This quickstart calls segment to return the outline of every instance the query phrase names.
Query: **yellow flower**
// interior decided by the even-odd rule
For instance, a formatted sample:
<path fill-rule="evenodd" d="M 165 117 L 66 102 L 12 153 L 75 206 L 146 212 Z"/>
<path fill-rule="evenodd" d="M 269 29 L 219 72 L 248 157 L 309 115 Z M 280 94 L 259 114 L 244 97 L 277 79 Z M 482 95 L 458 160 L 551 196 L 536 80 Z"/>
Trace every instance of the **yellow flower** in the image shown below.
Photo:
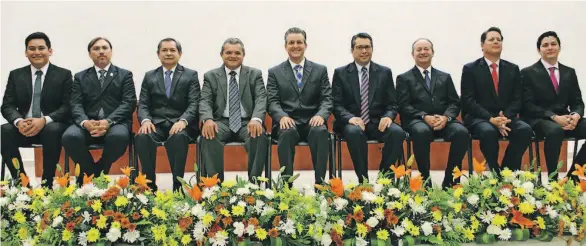
<path fill-rule="evenodd" d="M 465 238 L 470 241 L 474 240 L 474 231 L 472 229 L 468 228 L 463 231 L 463 233 Z"/>
<path fill-rule="evenodd" d="M 492 192 L 493 192 L 491 189 L 487 188 L 483 190 L 483 197 L 486 199 L 491 197 L 492 196 Z"/>
<path fill-rule="evenodd" d="M 511 202 L 506 196 L 502 195 L 499 198 L 499 200 L 502 204 L 507 205 L 509 205 Z"/>
<path fill-rule="evenodd" d="M 332 227 L 333 230 L 339 235 L 343 235 L 343 226 L 339 224 L 334 224 Z"/>
<path fill-rule="evenodd" d="M 479 228 L 480 224 L 480 223 L 475 216 L 472 216 L 471 219 L 471 229 L 475 232 Z"/>
<path fill-rule="evenodd" d="M 355 213 L 361 211 L 362 211 L 362 207 L 360 205 L 356 204 L 354 207 L 353 212 Z"/>
<path fill-rule="evenodd" d="M 384 204 L 384 198 L 379 196 L 377 196 L 377 197 L 374 201 L 374 203 L 380 205 Z"/>
<path fill-rule="evenodd" d="M 227 188 L 231 188 L 236 185 L 236 182 L 233 180 L 227 180 L 223 182 L 222 182 L 221 186 Z"/>
<path fill-rule="evenodd" d="M 399 201 L 400 199 L 401 203 L 405 203 L 406 204 L 409 200 L 411 198 L 409 194 L 405 194 L 401 193 L 400 196 Z"/>
<path fill-rule="evenodd" d="M 95 200 L 92 204 L 91 206 L 94 211 L 98 213 L 101 213 L 102 208 L 102 204 L 100 200 Z"/>
<path fill-rule="evenodd" d="M 563 203 L 563 199 L 558 195 L 553 193 L 547 193 L 546 198 L 547 202 L 551 204 L 556 204 Z"/>
<path fill-rule="evenodd" d="M 454 192 L 454 196 L 456 199 L 460 199 L 458 198 L 463 194 L 464 190 L 462 187 L 457 188 Z"/>
<path fill-rule="evenodd" d="M 492 186 L 493 185 L 497 184 L 498 180 L 493 178 L 494 179 L 490 179 L 489 182 Z"/>
<path fill-rule="evenodd" d="M 289 209 L 289 208 L 288 204 L 281 202 L 279 205 L 279 210 L 281 211 L 285 211 Z"/>
<path fill-rule="evenodd" d="M 518 187 L 514 189 L 515 193 L 519 195 L 525 195 L 526 192 L 524 188 L 522 187 Z"/>
<path fill-rule="evenodd" d="M 527 202 L 523 202 L 519 204 L 519 211 L 524 214 L 530 214 L 534 212 L 535 210 L 534 206 L 531 204 Z"/>
<path fill-rule="evenodd" d="M 462 207 L 462 203 L 456 203 L 452 205 L 452 206 L 457 214 L 458 213 L 461 211 Z"/>
<path fill-rule="evenodd" d="M 414 200 L 417 205 L 421 205 L 424 200 L 423 197 L 422 197 L 418 195 L 417 194 L 414 198 Z"/>
<path fill-rule="evenodd" d="M 190 235 L 183 235 L 181 239 L 181 243 L 184 245 L 188 245 L 192 240 Z"/>
<path fill-rule="evenodd" d="M 17 211 L 13 216 L 12 218 L 18 223 L 21 224 L 26 222 L 26 218 L 22 212 L 21 211 Z"/>
<path fill-rule="evenodd" d="M 348 183 L 345 187 L 346 190 L 351 190 L 357 186 L 357 184 L 353 183 Z"/>
<path fill-rule="evenodd" d="M 63 230 L 62 233 L 62 241 L 68 241 L 72 238 L 73 234 L 73 233 L 67 230 Z"/>
<path fill-rule="evenodd" d="M 114 228 L 121 229 L 121 225 L 120 222 L 112 222 L 111 224 L 111 228 Z"/>
<path fill-rule="evenodd" d="M 528 181 L 535 180 L 537 177 L 537 175 L 536 175 L 531 172 L 528 172 L 526 171 L 522 173 L 522 176 Z"/>
<path fill-rule="evenodd" d="M 377 183 L 383 185 L 389 185 L 391 183 L 391 179 L 385 178 L 381 178 L 377 180 Z"/>
<path fill-rule="evenodd" d="M 544 229 L 546 228 L 545 226 L 545 222 L 543 218 L 541 217 L 537 217 L 537 225 L 538 225 L 540 229 Z"/>
<path fill-rule="evenodd" d="M 232 207 L 232 214 L 235 216 L 240 216 L 244 215 L 245 209 L 245 208 L 239 205 Z"/>
<path fill-rule="evenodd" d="M 258 180 L 262 182 L 267 182 L 270 180 L 268 178 L 264 177 L 260 176 L 262 177 L 257 177 L 257 181 Z"/>
<path fill-rule="evenodd" d="M 96 222 L 96 226 L 100 229 L 104 229 L 106 227 L 107 217 L 106 217 L 102 215 L 101 214 L 99 218 Z"/>
<path fill-rule="evenodd" d="M 157 208 L 158 207 L 153 207 L 152 212 L 152 214 L 156 216 L 158 218 L 163 220 L 167 220 L 167 216 L 165 212 L 165 211 L 162 210 Z"/>
<path fill-rule="evenodd" d="M 26 227 L 21 227 L 18 231 L 18 235 L 21 240 L 24 240 L 28 238 L 29 234 L 29 233 Z"/>
<path fill-rule="evenodd" d="M 308 236 L 312 236 L 315 235 L 314 226 L 313 224 L 310 224 L 308 228 L 307 236 L 308 234 Z"/>
<path fill-rule="evenodd" d="M 256 236 L 257 238 L 261 240 L 265 240 L 266 239 L 268 234 L 267 231 L 262 228 L 261 229 L 260 227 L 255 230 Z"/>
<path fill-rule="evenodd" d="M 64 193 L 65 196 L 71 196 L 75 190 L 76 188 L 76 186 L 75 185 L 71 185 L 69 186 L 68 186 Z"/>
<path fill-rule="evenodd" d="M 166 232 L 167 228 L 164 224 L 162 225 L 151 227 L 151 230 L 153 234 L 154 238 L 156 242 L 163 241 L 166 239 Z"/>
<path fill-rule="evenodd" d="M 414 226 L 410 228 L 409 232 L 411 235 L 416 237 L 420 235 L 420 228 L 418 226 Z"/>
<path fill-rule="evenodd" d="M 219 212 L 220 214 L 226 217 L 231 217 L 231 216 L 230 212 L 226 209 L 221 209 Z"/>
<path fill-rule="evenodd" d="M 116 199 L 114 204 L 118 207 L 122 207 L 127 205 L 129 201 L 128 200 L 125 196 L 118 196 L 117 199 Z"/>
<path fill-rule="evenodd" d="M 361 223 L 356 225 L 356 231 L 357 229 L 356 233 L 359 237 L 364 238 L 368 232 L 368 230 L 366 226 L 363 224 Z"/>
<path fill-rule="evenodd" d="M 257 190 L 256 192 L 255 190 L 255 194 L 259 196 L 264 196 L 265 192 L 261 190 Z"/>
<path fill-rule="evenodd" d="M 507 222 L 506 217 L 505 217 L 501 215 L 497 214 L 498 215 L 495 215 L 491 224 L 500 228 L 505 225 L 506 225 Z"/>
<path fill-rule="evenodd" d="M 34 191 L 33 192 L 34 196 L 40 197 L 44 197 L 45 195 L 45 190 L 42 188 L 36 188 L 32 190 Z"/>
<path fill-rule="evenodd" d="M 207 213 L 203 216 L 202 221 L 205 227 L 209 226 L 214 219 L 214 218 L 211 214 Z"/>
<path fill-rule="evenodd" d="M 433 210 L 432 215 L 435 221 L 441 221 L 442 219 L 442 214 L 441 209 L 440 211 L 439 209 L 434 211 Z"/>
<path fill-rule="evenodd" d="M 503 178 L 507 178 L 512 177 L 513 173 L 510 169 L 505 169 L 501 171 L 501 175 Z"/>
<path fill-rule="evenodd" d="M 80 208 L 82 207 L 78 206 L 74 208 L 75 212 L 78 212 L 82 209 Z"/>
<path fill-rule="evenodd" d="M 95 228 L 92 228 L 88 231 L 87 236 L 87 241 L 90 242 L 95 242 L 99 239 L 100 235 L 100 231 Z"/>
<path fill-rule="evenodd" d="M 382 240 L 387 240 L 389 237 L 389 233 L 386 229 L 382 229 L 378 231 L 377 230 L 376 236 L 377 234 L 377 239 Z"/>
<path fill-rule="evenodd" d="M 147 210 L 143 208 L 140 212 L 143 217 L 148 218 L 150 214 Z"/>
<path fill-rule="evenodd" d="M 55 218 L 58 216 L 61 211 L 61 209 L 60 208 L 56 208 L 54 212 L 53 213 L 52 217 Z"/>

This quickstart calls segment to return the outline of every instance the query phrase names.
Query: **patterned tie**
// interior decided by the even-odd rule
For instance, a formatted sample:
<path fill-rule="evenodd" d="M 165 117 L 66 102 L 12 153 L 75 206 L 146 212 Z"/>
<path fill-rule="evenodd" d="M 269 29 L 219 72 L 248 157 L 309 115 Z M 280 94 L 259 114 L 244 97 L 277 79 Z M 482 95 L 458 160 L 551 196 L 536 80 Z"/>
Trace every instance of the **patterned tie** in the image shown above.
<path fill-rule="evenodd" d="M 41 101 L 41 94 L 42 88 L 41 81 L 43 72 L 41 70 L 37 70 L 35 73 L 36 77 L 35 79 L 33 96 L 32 109 L 32 117 L 35 118 L 40 118 L 41 116 L 41 105 L 40 107 Z"/>
<path fill-rule="evenodd" d="M 557 79 L 555 75 L 555 67 L 551 67 L 549 68 L 550 78 L 551 80 L 555 90 L 556 94 L 559 93 L 559 84 Z"/>
<path fill-rule="evenodd" d="M 496 94 L 498 95 L 499 91 L 498 89 L 498 85 L 499 81 L 497 71 L 497 65 L 496 63 L 492 63 L 491 65 L 492 71 L 492 77 Z"/>
<path fill-rule="evenodd" d="M 302 85 L 302 80 L 303 74 L 301 73 L 302 69 L 302 67 L 301 65 L 297 65 L 294 67 L 295 71 L 295 76 L 296 78 L 299 91 L 301 91 Z"/>
<path fill-rule="evenodd" d="M 430 88 L 430 83 L 431 83 L 430 81 L 429 72 L 428 70 L 424 70 L 425 78 L 426 85 L 429 90 Z"/>
<path fill-rule="evenodd" d="M 362 70 L 360 91 L 361 101 L 361 118 L 365 125 L 369 122 L 369 107 L 368 103 L 369 99 L 368 96 L 369 82 L 368 71 L 366 67 L 363 67 Z"/>
<path fill-rule="evenodd" d="M 172 84 L 171 76 L 172 72 L 173 71 L 169 70 L 165 72 L 164 83 L 165 87 L 165 91 L 166 95 L 169 99 L 170 96 L 171 90 L 171 82 Z"/>
<path fill-rule="evenodd" d="M 241 121 L 240 100 L 239 91 L 236 79 L 236 71 L 232 71 L 228 74 L 230 75 L 229 92 L 229 125 L 232 132 L 237 133 L 241 127 Z"/>
<path fill-rule="evenodd" d="M 102 69 L 102 70 L 99 71 L 100 76 L 99 79 L 100 84 L 102 89 L 103 89 L 104 85 L 105 77 L 107 71 Z M 99 112 L 98 113 L 98 117 L 99 119 L 103 119 L 104 117 L 104 113 L 103 108 L 100 108 Z"/>

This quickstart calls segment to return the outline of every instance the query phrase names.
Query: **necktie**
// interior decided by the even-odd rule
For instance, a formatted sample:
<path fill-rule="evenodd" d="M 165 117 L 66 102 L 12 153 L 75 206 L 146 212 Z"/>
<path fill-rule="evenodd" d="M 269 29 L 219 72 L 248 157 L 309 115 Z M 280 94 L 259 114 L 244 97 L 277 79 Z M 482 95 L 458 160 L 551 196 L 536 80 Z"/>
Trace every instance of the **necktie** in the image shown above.
<path fill-rule="evenodd" d="M 425 78 L 426 85 L 429 90 L 430 88 L 430 83 L 431 83 L 430 81 L 429 72 L 428 70 L 424 70 Z"/>
<path fill-rule="evenodd" d="M 555 90 L 556 94 L 559 92 L 559 84 L 555 75 L 555 67 L 551 67 L 549 68 L 550 78 L 551 80 Z"/>
<path fill-rule="evenodd" d="M 361 118 L 365 125 L 369 122 L 369 107 L 368 103 L 369 99 L 368 96 L 369 82 L 368 71 L 364 66 L 361 71 L 362 72 L 361 77 L 360 93 L 361 99 Z"/>
<path fill-rule="evenodd" d="M 241 126 L 241 118 L 240 103 L 240 99 L 238 87 L 236 79 L 236 71 L 232 71 L 228 74 L 230 75 L 229 90 L 229 126 L 232 132 L 237 133 Z"/>
<path fill-rule="evenodd" d="M 35 79 L 33 96 L 32 109 L 32 117 L 35 118 L 40 118 L 41 116 L 41 106 L 40 108 L 41 100 L 41 94 L 42 88 L 41 81 L 43 72 L 41 70 L 37 70 L 35 73 L 36 77 Z"/>
<path fill-rule="evenodd" d="M 496 94 L 498 95 L 499 92 L 498 87 L 498 78 L 497 69 L 497 65 L 496 63 L 492 63 L 491 65 L 492 71 L 492 77 Z"/>
<path fill-rule="evenodd" d="M 105 78 L 106 72 L 106 70 L 103 70 L 103 69 L 99 71 L 100 76 L 99 79 L 100 84 L 102 89 L 103 89 L 104 85 Z M 104 117 L 104 113 L 103 108 L 100 108 L 99 112 L 98 113 L 98 117 L 99 119 L 103 119 Z"/>
<path fill-rule="evenodd" d="M 164 83 L 165 87 L 165 91 L 166 95 L 169 99 L 170 96 L 171 90 L 171 82 L 172 84 L 171 76 L 172 72 L 173 71 L 169 70 L 165 72 Z"/>
<path fill-rule="evenodd" d="M 302 67 L 301 65 L 297 65 L 294 67 L 295 71 L 295 75 L 297 82 L 298 88 L 301 92 L 302 84 L 302 78 L 303 76 L 301 72 L 302 71 Z"/>

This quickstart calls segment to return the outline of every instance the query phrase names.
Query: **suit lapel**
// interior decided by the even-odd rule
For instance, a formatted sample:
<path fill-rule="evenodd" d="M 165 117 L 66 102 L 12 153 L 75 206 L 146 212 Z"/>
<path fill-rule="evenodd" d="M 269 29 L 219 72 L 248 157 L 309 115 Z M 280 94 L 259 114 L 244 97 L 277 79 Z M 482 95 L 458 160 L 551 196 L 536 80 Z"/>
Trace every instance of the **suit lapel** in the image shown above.
<path fill-rule="evenodd" d="M 558 94 L 556 95 L 560 95 L 564 92 L 567 90 L 563 89 L 569 85 L 569 80 L 570 80 L 568 71 L 567 67 L 563 66 L 562 64 L 558 63 L 559 74 L 558 89 Z M 553 88 L 553 83 L 552 86 Z"/>
<path fill-rule="evenodd" d="M 249 71 L 246 66 L 241 66 L 241 68 L 239 76 L 239 90 L 241 101 L 242 103 L 243 91 L 245 90 L 249 83 L 248 82 L 249 78 L 248 75 Z"/>
<path fill-rule="evenodd" d="M 42 84 L 41 97 L 41 103 L 43 100 L 43 98 L 45 98 L 48 89 L 45 89 L 53 86 L 49 83 L 51 83 L 52 75 L 53 77 L 54 68 L 52 64 L 49 64 L 49 66 L 47 70 L 47 75 L 46 73 L 45 78 Z"/>
<path fill-rule="evenodd" d="M 94 66 L 93 68 L 93 66 L 89 68 L 85 75 L 91 86 L 92 84 L 96 89 L 96 91 L 100 91 L 101 90 L 101 86 L 97 76 L 98 76 Z"/>
<path fill-rule="evenodd" d="M 159 89 L 161 91 L 165 94 L 166 93 L 165 89 L 164 80 L 164 74 L 163 72 L 164 70 L 162 66 L 155 71 L 155 81 L 156 85 Z"/>
<path fill-rule="evenodd" d="M 22 80 L 25 82 L 26 88 L 26 94 L 28 97 L 26 101 L 28 102 L 32 102 L 32 77 L 31 70 L 30 66 L 26 69 L 25 69 Z M 29 106 L 30 108 L 30 105 Z"/>
<path fill-rule="evenodd" d="M 347 70 L 349 78 L 349 84 L 353 93 L 353 95 L 357 104 L 357 105 L 361 105 L 360 92 L 360 82 L 358 78 L 358 71 L 355 63 L 354 62 L 350 64 L 349 65 L 347 69 Z"/>
<path fill-rule="evenodd" d="M 486 62 L 484 57 L 483 57 L 481 58 L 480 59 L 480 65 L 481 69 L 480 70 L 481 76 L 482 76 L 480 81 L 484 81 L 491 90 L 492 95 L 495 102 L 498 102 L 498 96 L 497 96 L 493 81 L 491 72 L 489 67 L 487 63 Z M 499 84 L 500 82 L 501 73 L 500 68 L 500 63 L 498 67 L 499 71 L 498 70 Z"/>
<path fill-rule="evenodd" d="M 300 91 L 297 85 L 297 81 L 295 77 L 295 75 L 291 66 L 288 60 L 283 63 L 283 69 L 285 77 L 289 80 L 291 85 L 293 86 L 293 89 L 299 96 L 300 92 Z M 305 73 L 303 76 L 305 77 Z"/>
<path fill-rule="evenodd" d="M 430 67 L 431 73 L 431 80 L 430 85 L 431 89 L 430 94 L 433 95 L 435 89 L 438 82 L 438 76 L 437 70 L 432 67 Z"/>
<path fill-rule="evenodd" d="M 171 89 L 171 90 L 170 96 L 171 98 L 175 91 L 176 90 L 177 84 L 182 75 L 184 71 L 183 66 L 182 66 L 178 64 L 176 67 L 175 72 L 173 75 Z"/>
<path fill-rule="evenodd" d="M 424 77 L 422 76 L 420 70 L 416 67 L 418 66 L 414 66 L 414 67 L 412 70 L 412 72 L 416 79 L 422 86 L 428 94 L 431 94 L 431 92 L 429 88 L 427 86 Z M 432 75 L 432 77 L 435 77 L 433 74 Z"/>
<path fill-rule="evenodd" d="M 101 93 L 103 93 L 108 86 L 117 75 L 118 73 L 118 69 L 113 65 L 111 65 L 105 76 L 106 76 L 104 83 L 103 87 L 102 85 Z M 98 83 L 99 85 L 99 80 Z"/>
<path fill-rule="evenodd" d="M 377 87 L 378 83 L 378 68 L 376 64 L 372 62 L 371 61 L 369 72 L 369 90 L 368 88 L 369 107 L 373 105 L 372 104 Z"/>
<path fill-rule="evenodd" d="M 535 69 L 539 77 L 541 78 L 540 81 L 544 81 L 546 84 L 545 86 L 549 88 L 549 91 L 555 96 L 553 97 L 557 97 L 557 94 L 555 93 L 555 89 L 551 80 L 549 73 L 542 63 L 540 62 L 542 61 L 538 61 L 535 65 Z M 562 70 L 560 70 L 560 82 L 562 79 Z M 558 86 L 558 90 L 561 92 L 560 87 L 561 89 L 561 82 Z"/>
<path fill-rule="evenodd" d="M 222 100 L 224 104 L 226 103 L 227 93 L 227 77 L 224 66 L 221 66 L 216 72 L 217 82 L 218 82 L 221 93 L 223 96 Z"/>
<path fill-rule="evenodd" d="M 308 60 L 306 58 L 305 63 L 303 70 L 302 85 L 300 91 L 303 92 L 303 88 L 305 88 L 307 82 L 309 77 L 312 70 L 312 63 Z"/>

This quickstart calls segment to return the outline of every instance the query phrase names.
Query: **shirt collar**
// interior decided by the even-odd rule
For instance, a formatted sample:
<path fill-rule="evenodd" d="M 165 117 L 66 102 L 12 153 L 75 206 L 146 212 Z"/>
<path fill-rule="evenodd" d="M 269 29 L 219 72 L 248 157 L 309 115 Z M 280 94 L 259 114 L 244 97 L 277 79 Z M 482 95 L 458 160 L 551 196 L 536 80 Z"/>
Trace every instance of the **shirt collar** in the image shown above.
<path fill-rule="evenodd" d="M 486 62 L 489 67 L 491 66 L 493 62 L 488 59 L 485 57 L 484 58 Z M 500 59 L 495 62 L 493 63 L 496 63 L 498 68 L 500 65 Z"/>
<path fill-rule="evenodd" d="M 100 73 L 98 72 L 103 69 L 101 68 L 100 68 L 94 65 L 94 67 L 96 71 L 96 72 L 98 75 L 98 77 Z M 108 72 L 111 65 L 111 63 L 109 63 L 103 70 L 107 71 L 106 72 L 106 73 Z"/>
<path fill-rule="evenodd" d="M 552 65 L 553 64 L 550 64 L 544 60 L 542 58 L 541 61 L 544 66 L 548 71 L 550 67 L 556 67 L 554 68 L 559 69 L 559 64 L 557 61 L 556 63 Z"/>
<path fill-rule="evenodd" d="M 289 59 L 289 62 L 293 70 L 295 70 L 295 66 L 297 65 L 301 65 L 302 68 L 305 68 L 305 58 L 303 58 L 303 60 L 298 64 L 295 63 Z"/>
<path fill-rule="evenodd" d="M 162 65 L 163 69 L 163 74 L 164 74 L 168 71 L 172 71 L 171 75 L 172 74 L 174 74 L 177 66 L 176 64 L 172 69 L 168 70 L 163 66 Z"/>
<path fill-rule="evenodd" d="M 367 71 L 371 70 L 370 69 L 370 64 L 371 64 L 370 62 L 364 66 L 362 66 L 355 62 L 355 64 L 357 68 L 358 71 L 361 72 L 363 67 L 366 67 Z"/>
<path fill-rule="evenodd" d="M 240 74 L 241 66 L 234 70 L 232 70 L 224 66 L 224 67 L 226 74 L 226 75 L 230 75 L 228 74 L 232 71 L 235 71 L 237 76 L 238 75 Z"/>
<path fill-rule="evenodd" d="M 431 74 L 432 66 L 431 66 L 426 69 L 423 68 L 417 65 L 416 66 L 420 72 L 420 73 L 424 75 L 424 71 L 426 70 L 429 71 L 429 76 L 431 76 Z"/>
<path fill-rule="evenodd" d="M 40 69 L 35 68 L 31 63 L 31 67 L 30 65 L 31 69 L 31 73 L 33 76 L 34 77 L 36 73 L 36 71 L 40 70 L 42 71 L 42 75 L 45 76 L 47 73 L 48 67 L 50 63 L 48 63 L 45 65 Z"/>

